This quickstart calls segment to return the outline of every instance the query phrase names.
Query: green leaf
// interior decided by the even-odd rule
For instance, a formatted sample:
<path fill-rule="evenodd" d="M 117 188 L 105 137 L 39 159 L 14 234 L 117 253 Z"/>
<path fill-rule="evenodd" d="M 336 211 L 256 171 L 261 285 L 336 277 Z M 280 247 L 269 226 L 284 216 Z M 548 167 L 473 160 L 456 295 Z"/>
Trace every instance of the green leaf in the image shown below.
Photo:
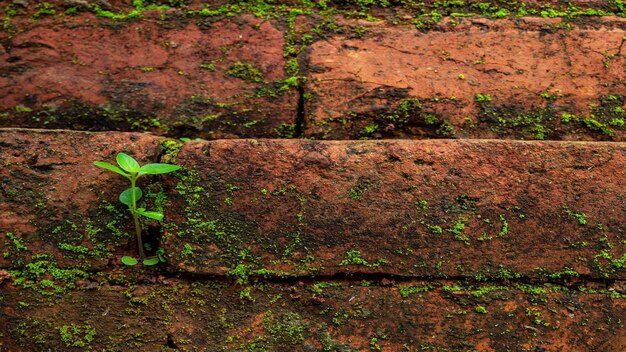
<path fill-rule="evenodd" d="M 139 262 L 134 258 L 129 256 L 123 256 L 121 259 L 122 263 L 126 265 L 131 266 L 135 265 Z"/>
<path fill-rule="evenodd" d="M 106 162 L 99 161 L 95 161 L 92 163 L 96 166 L 112 171 L 126 177 L 129 177 L 130 175 L 126 173 L 116 166 Z"/>
<path fill-rule="evenodd" d="M 119 153 L 116 158 L 117 162 L 122 169 L 130 173 L 136 173 L 140 170 L 140 166 L 136 160 L 130 156 L 124 153 Z"/>
<path fill-rule="evenodd" d="M 152 219 L 160 221 L 162 220 L 164 216 L 163 215 L 161 212 L 147 211 L 146 212 L 145 208 L 139 208 L 136 210 L 139 214 Z"/>
<path fill-rule="evenodd" d="M 143 260 L 143 264 L 149 266 L 155 265 L 159 263 L 159 258 L 157 257 L 150 257 Z"/>
<path fill-rule="evenodd" d="M 167 261 L 165 257 L 165 250 L 163 248 L 159 248 L 158 250 L 157 248 L 156 254 L 160 261 L 164 263 Z"/>
<path fill-rule="evenodd" d="M 132 188 L 128 188 L 120 194 L 119 199 L 122 203 L 130 207 L 131 207 L 132 203 L 132 196 L 131 192 Z M 142 192 L 140 188 L 136 187 L 135 188 L 135 201 L 138 201 L 142 196 Z"/>
<path fill-rule="evenodd" d="M 147 164 L 142 166 L 139 171 L 139 175 L 148 174 L 160 174 L 172 172 L 177 170 L 181 167 L 177 165 L 167 164 L 153 163 L 155 164 Z"/>

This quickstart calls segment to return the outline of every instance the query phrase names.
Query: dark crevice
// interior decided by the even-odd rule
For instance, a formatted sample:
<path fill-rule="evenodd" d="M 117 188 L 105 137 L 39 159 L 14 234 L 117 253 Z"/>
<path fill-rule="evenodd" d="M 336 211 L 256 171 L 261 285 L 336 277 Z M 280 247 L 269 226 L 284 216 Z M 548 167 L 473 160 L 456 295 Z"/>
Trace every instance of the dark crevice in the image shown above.
<path fill-rule="evenodd" d="M 166 344 L 167 342 L 167 347 L 171 349 L 178 349 L 178 347 L 174 341 L 174 340 L 171 334 L 168 334 L 167 337 Z"/>
<path fill-rule="evenodd" d="M 160 240 L 162 233 L 161 226 L 159 222 L 151 221 L 147 228 L 143 237 L 143 241 L 145 252 L 148 257 L 155 255 L 157 250 L 160 246 Z"/>
<path fill-rule="evenodd" d="M 142 239 L 145 253 L 147 257 L 151 257 L 156 256 L 161 244 L 161 238 L 163 234 L 163 230 L 160 222 L 156 221 L 150 221 L 146 222 L 143 222 L 142 231 Z M 154 158 L 154 163 L 161 163 L 166 152 L 162 148 L 158 148 L 157 152 Z M 146 184 L 150 184 L 159 183 L 159 176 L 154 175 L 150 178 L 146 179 Z"/>
<path fill-rule="evenodd" d="M 29 162 L 29 166 L 31 169 L 40 173 L 48 174 L 54 170 L 56 168 L 65 166 L 70 165 L 75 165 L 75 163 L 60 163 L 40 164 L 36 164 L 36 161 L 31 164 Z"/>
<path fill-rule="evenodd" d="M 305 121 L 305 111 L 304 106 L 305 98 L 304 100 L 305 95 L 304 88 L 302 84 L 297 87 L 298 95 L 298 100 L 296 117 L 295 132 L 295 138 L 300 138 L 304 135 Z"/>
<path fill-rule="evenodd" d="M 478 280 L 471 276 L 407 276 L 382 273 L 339 273 L 331 275 L 307 276 L 264 276 L 252 275 L 247 278 L 247 282 L 259 282 L 289 285 L 313 284 L 322 281 L 338 281 L 352 283 L 358 285 L 364 281 L 370 282 L 372 286 L 391 286 L 422 281 L 435 285 L 453 282 L 462 282 L 466 285 L 474 286 L 499 285 L 513 287 L 518 284 L 525 285 L 540 285 L 547 284 L 564 287 L 571 289 L 577 289 L 587 283 L 592 283 L 598 286 L 608 288 L 621 279 L 614 279 L 600 278 L 583 275 L 573 278 L 563 278 L 557 279 L 553 278 L 531 277 L 524 276 L 517 278 L 506 279 L 498 278 L 490 278 Z M 169 272 L 165 271 L 161 275 L 187 281 L 217 281 L 234 284 L 239 278 L 231 276 L 182 272 Z"/>

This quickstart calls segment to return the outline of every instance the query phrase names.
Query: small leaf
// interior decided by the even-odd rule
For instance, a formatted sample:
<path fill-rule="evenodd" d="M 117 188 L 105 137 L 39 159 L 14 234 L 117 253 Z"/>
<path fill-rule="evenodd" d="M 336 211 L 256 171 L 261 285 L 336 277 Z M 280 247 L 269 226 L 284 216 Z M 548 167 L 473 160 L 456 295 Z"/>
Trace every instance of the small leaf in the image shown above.
<path fill-rule="evenodd" d="M 120 194 L 119 199 L 122 203 L 130 207 L 131 207 L 132 203 L 132 196 L 131 192 L 132 188 L 128 188 Z M 140 188 L 136 187 L 135 188 L 135 201 L 138 201 L 142 196 L 142 192 Z"/>
<path fill-rule="evenodd" d="M 99 161 L 95 161 L 92 163 L 96 166 L 109 170 L 129 178 L 130 175 L 126 173 L 122 170 L 116 166 L 106 162 Z"/>
<path fill-rule="evenodd" d="M 177 165 L 167 164 L 163 164 L 155 163 L 153 164 L 147 164 L 142 166 L 139 171 L 139 175 L 148 174 L 160 174 L 172 172 L 177 170 L 181 168 Z"/>
<path fill-rule="evenodd" d="M 126 265 L 131 266 L 135 265 L 139 262 L 134 258 L 129 256 L 123 256 L 121 259 L 122 263 Z"/>
<path fill-rule="evenodd" d="M 150 257 L 143 260 L 143 264 L 149 266 L 155 265 L 159 263 L 159 258 L 157 257 Z"/>
<path fill-rule="evenodd" d="M 122 169 L 130 173 L 136 173 L 140 170 L 140 166 L 136 160 L 130 156 L 124 153 L 119 153 L 116 158 L 117 162 Z"/>
<path fill-rule="evenodd" d="M 138 208 L 137 211 L 139 214 L 152 219 L 160 221 L 162 220 L 164 216 L 163 215 L 161 212 L 147 211 L 143 208 Z"/>
<path fill-rule="evenodd" d="M 157 248 L 156 254 L 160 261 L 164 263 L 167 261 L 165 257 L 165 250 L 163 248 L 159 248 L 158 250 Z"/>

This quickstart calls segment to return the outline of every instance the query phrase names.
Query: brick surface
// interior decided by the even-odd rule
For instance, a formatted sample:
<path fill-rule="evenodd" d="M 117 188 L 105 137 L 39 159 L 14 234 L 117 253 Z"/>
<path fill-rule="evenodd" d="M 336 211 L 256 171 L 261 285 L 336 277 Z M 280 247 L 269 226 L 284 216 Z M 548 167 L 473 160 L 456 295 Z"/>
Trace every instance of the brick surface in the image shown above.
<path fill-rule="evenodd" d="M 182 143 L 180 152 L 158 152 L 160 138 L 136 134 L 101 134 L 3 130 L 3 202 L 4 268 L 35 255 L 40 250 L 19 251 L 6 234 L 11 233 L 21 239 L 26 247 L 49 249 L 62 266 L 79 262 L 95 268 L 115 263 L 121 255 L 134 255 L 133 227 L 125 208 L 116 198 L 127 185 L 123 178 L 92 166 L 93 160 L 113 160 L 117 151 L 126 151 L 142 162 L 175 160 L 185 169 L 176 173 L 142 181 L 147 208 L 162 206 L 166 217 L 164 224 L 146 222 L 143 237 L 166 250 L 169 267 L 188 272 L 236 277 L 260 276 L 279 277 L 366 273 L 413 277 L 464 277 L 504 279 L 520 277 L 547 280 L 575 281 L 581 278 L 623 278 L 624 232 L 624 145 L 618 143 L 478 141 L 392 141 L 334 142 L 251 140 Z M 71 245 L 95 249 L 107 249 L 107 253 L 87 255 Z"/>
<path fill-rule="evenodd" d="M 120 192 L 129 187 L 122 177 L 94 166 L 93 161 L 102 160 L 114 163 L 117 152 L 127 152 L 143 163 L 157 161 L 160 140 L 147 134 L 125 133 L 111 133 L 91 134 L 86 132 L 2 129 L 0 133 L 0 177 L 2 181 L 0 185 L 0 250 L 3 254 L 0 258 L 0 266 L 4 268 L 21 267 L 39 254 L 48 253 L 62 268 L 80 264 L 89 269 L 103 269 L 118 247 L 125 248 L 128 244 L 127 231 L 131 231 L 127 210 L 117 199 Z"/>
<path fill-rule="evenodd" d="M 5 51 L 0 58 L 5 62 L 0 75 L 0 109 L 5 115 L 0 121 L 0 127 L 19 127 L 60 128 L 100 131 L 112 130 L 133 131 L 149 131 L 180 136 L 202 136 L 206 138 L 261 137 L 282 137 L 274 130 L 283 124 L 292 124 L 296 118 L 298 96 L 294 89 L 287 86 L 279 92 L 287 76 L 284 70 L 283 33 L 272 24 L 247 15 L 202 24 L 183 19 L 173 20 L 166 25 L 156 19 L 147 18 L 134 23 L 112 22 L 84 14 L 59 23 L 44 22 L 6 39 Z"/>
<path fill-rule="evenodd" d="M 0 351 L 424 351 L 626 351 L 622 318 L 626 315 L 626 170 L 624 68 L 626 9 L 620 1 L 576 0 L 570 2 L 394 1 L 271 2 L 74 0 L 18 1 L 0 5 L 0 307 Z M 129 184 L 122 177 L 92 165 L 95 160 L 113 162 L 118 152 L 129 153 L 141 163 L 164 162 L 183 166 L 178 172 L 140 178 L 141 207 L 164 212 L 164 221 L 139 219 L 147 256 L 161 259 L 157 265 L 123 265 L 122 256 L 138 257 L 133 218 L 117 197 Z"/>
<path fill-rule="evenodd" d="M 624 36 L 623 19 L 608 19 L 592 28 L 576 27 L 567 30 L 554 28 L 563 24 L 561 19 L 528 18 L 512 20 L 463 19 L 455 26 L 445 25 L 439 30 L 419 32 L 412 26 L 389 26 L 383 23 L 352 22 L 352 26 L 361 26 L 363 34 L 356 38 L 351 32 L 314 43 L 308 50 L 310 74 L 306 90 L 314 96 L 305 105 L 308 116 L 307 133 L 318 138 L 339 139 L 382 138 L 451 138 L 586 139 L 608 139 L 623 140 L 624 98 L 622 94 L 624 58 L 621 54 Z M 563 118 L 563 114 L 576 115 L 572 118 Z"/>
<path fill-rule="evenodd" d="M 248 140 L 185 143 L 176 161 L 187 170 L 170 194 L 176 211 L 168 213 L 168 220 L 176 224 L 167 230 L 163 244 L 182 270 L 211 274 L 233 273 L 244 270 L 251 275 L 330 275 L 359 272 L 391 274 L 401 276 L 463 276 L 555 278 L 573 276 L 600 277 L 623 277 L 624 233 L 624 145 L 620 143 L 532 142 L 496 141 L 393 141 L 337 142 Z"/>
<path fill-rule="evenodd" d="M 623 299 L 612 299 L 605 293 L 586 293 L 562 287 L 525 286 L 521 289 L 493 286 L 462 287 L 462 283 L 411 282 L 391 283 L 381 286 L 379 281 L 352 282 L 326 281 L 286 284 L 263 283 L 234 286 L 201 280 L 192 281 L 161 277 L 152 282 L 130 287 L 106 284 L 97 288 L 76 290 L 60 296 L 42 297 L 29 290 L 4 284 L 0 348 L 7 351 L 48 349 L 65 350 L 93 349 L 98 350 L 164 350 L 243 351 L 247 350 L 292 351 L 365 351 L 369 350 L 396 351 L 444 350 L 515 351 L 533 351 L 543 347 L 547 351 L 620 351 L 626 348 L 622 319 L 626 313 Z"/>

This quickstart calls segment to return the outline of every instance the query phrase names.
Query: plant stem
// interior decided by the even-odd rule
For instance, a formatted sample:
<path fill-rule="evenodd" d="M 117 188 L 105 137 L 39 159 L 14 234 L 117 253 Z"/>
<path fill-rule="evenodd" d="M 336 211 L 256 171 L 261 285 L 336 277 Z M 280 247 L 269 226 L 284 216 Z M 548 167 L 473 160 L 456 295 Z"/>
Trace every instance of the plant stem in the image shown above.
<path fill-rule="evenodd" d="M 132 213 L 133 215 L 135 227 L 137 242 L 139 253 L 140 260 L 145 258 L 141 234 L 141 230 L 137 213 L 134 210 Z"/>
<path fill-rule="evenodd" d="M 136 174 L 133 174 L 130 179 L 131 183 L 131 212 L 133 216 L 135 226 L 136 236 L 139 254 L 140 259 L 144 259 L 145 255 L 143 247 L 141 228 L 139 223 L 138 214 L 136 210 L 136 203 L 135 182 L 137 177 Z"/>

